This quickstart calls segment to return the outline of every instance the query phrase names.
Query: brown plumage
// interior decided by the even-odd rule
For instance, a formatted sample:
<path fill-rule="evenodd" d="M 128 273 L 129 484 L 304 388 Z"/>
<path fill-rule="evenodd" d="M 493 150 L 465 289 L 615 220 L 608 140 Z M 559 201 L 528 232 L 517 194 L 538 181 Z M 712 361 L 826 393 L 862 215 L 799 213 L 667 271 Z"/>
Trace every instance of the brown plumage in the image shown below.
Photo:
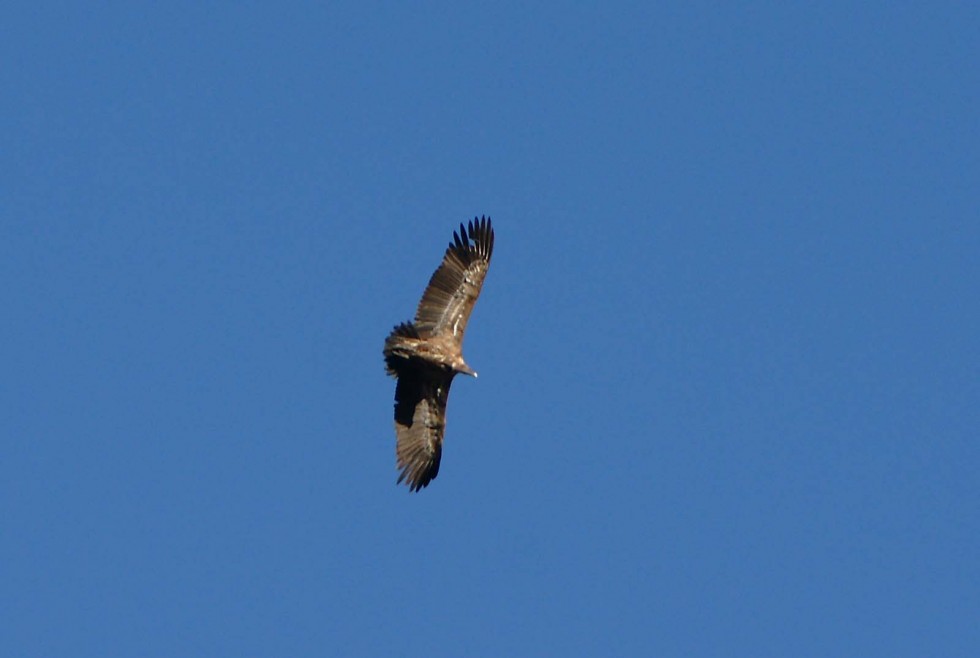
<path fill-rule="evenodd" d="M 450 386 L 456 373 L 478 376 L 465 362 L 462 355 L 463 334 L 487 272 L 493 248 L 494 234 L 489 217 L 469 221 L 467 228 L 462 225 L 447 249 L 440 265 L 432 276 L 419 304 L 414 322 L 397 325 L 386 340 L 383 350 L 388 374 L 397 378 L 394 415 L 397 443 L 397 465 L 401 472 L 397 482 L 405 481 L 413 492 L 428 485 L 438 474 L 445 426 L 446 408 Z"/>

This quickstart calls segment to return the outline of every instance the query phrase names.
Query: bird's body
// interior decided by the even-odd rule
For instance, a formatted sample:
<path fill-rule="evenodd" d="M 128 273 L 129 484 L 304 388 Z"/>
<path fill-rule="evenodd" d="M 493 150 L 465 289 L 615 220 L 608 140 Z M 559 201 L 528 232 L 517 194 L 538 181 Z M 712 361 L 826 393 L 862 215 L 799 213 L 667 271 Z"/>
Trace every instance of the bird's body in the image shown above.
<path fill-rule="evenodd" d="M 459 373 L 477 376 L 462 357 L 462 344 L 465 328 L 485 278 L 493 248 L 494 233 L 488 217 L 469 222 L 468 230 L 462 225 L 447 249 L 442 262 L 432 276 L 419 304 L 414 322 L 397 325 L 385 341 L 384 352 L 387 373 L 397 378 L 394 415 L 397 440 L 397 465 L 402 470 L 398 482 L 405 480 L 413 492 L 423 488 L 438 474 L 445 426 L 445 414 L 451 380 Z"/>
<path fill-rule="evenodd" d="M 391 333 L 386 341 L 385 351 L 388 373 L 398 376 L 398 359 L 423 367 L 427 365 L 436 366 L 459 373 L 476 375 L 464 361 L 454 338 L 448 335 L 438 335 L 421 338 L 417 332 L 413 333 L 414 325 L 402 324 Z"/>

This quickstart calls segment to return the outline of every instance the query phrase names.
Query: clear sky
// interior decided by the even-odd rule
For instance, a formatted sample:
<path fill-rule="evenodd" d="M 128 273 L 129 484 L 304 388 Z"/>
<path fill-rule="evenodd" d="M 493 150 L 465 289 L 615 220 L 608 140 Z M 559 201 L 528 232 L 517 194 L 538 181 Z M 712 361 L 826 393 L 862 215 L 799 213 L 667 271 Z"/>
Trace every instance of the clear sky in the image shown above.
<path fill-rule="evenodd" d="M 0 15 L 0 654 L 7 656 L 980 656 L 980 192 L 980 12 L 969 3 L 394 3 L 78 3 L 8 3 Z M 494 218 L 497 251 L 466 337 L 466 358 L 481 376 L 455 380 L 440 476 L 418 495 L 396 484 L 391 380 L 385 376 L 380 349 L 391 326 L 410 317 L 458 222 L 485 214 Z"/>

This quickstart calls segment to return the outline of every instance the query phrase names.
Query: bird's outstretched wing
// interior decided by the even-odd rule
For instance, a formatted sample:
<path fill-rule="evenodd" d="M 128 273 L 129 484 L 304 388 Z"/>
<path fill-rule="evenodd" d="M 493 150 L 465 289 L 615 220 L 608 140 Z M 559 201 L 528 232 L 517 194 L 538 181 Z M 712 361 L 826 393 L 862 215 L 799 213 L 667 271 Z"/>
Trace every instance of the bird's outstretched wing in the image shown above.
<path fill-rule="evenodd" d="M 395 396 L 395 413 L 397 466 L 401 471 L 398 482 L 406 481 L 412 491 L 417 491 L 426 486 L 438 475 L 445 425 L 446 408 L 452 375 L 433 369 L 417 367 L 409 367 L 399 370 Z"/>
<path fill-rule="evenodd" d="M 459 233 L 454 232 L 454 242 L 447 248 L 442 262 L 432 276 L 419 304 L 414 324 L 423 335 L 435 335 L 450 334 L 460 345 L 470 315 L 481 290 L 488 268 L 493 249 L 494 235 L 490 219 L 483 217 L 469 222 L 467 228 L 461 224 Z"/>

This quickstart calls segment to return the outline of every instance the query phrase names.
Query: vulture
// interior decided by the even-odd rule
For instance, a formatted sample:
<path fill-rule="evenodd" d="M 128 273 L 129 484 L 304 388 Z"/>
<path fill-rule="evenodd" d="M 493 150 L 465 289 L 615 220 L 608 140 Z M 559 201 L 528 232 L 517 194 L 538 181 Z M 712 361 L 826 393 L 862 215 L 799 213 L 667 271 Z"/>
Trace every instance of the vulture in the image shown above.
<path fill-rule="evenodd" d="M 396 325 L 385 341 L 383 352 L 387 373 L 397 379 L 394 408 L 397 466 L 400 471 L 398 483 L 405 482 L 413 493 L 427 486 L 439 473 L 449 390 L 454 377 L 460 372 L 476 378 L 477 374 L 465 361 L 462 354 L 463 336 L 470 316 L 485 279 L 493 249 L 494 235 L 490 218 L 481 216 L 455 232 L 439 266 L 432 275 L 419 303 L 414 321 Z"/>

